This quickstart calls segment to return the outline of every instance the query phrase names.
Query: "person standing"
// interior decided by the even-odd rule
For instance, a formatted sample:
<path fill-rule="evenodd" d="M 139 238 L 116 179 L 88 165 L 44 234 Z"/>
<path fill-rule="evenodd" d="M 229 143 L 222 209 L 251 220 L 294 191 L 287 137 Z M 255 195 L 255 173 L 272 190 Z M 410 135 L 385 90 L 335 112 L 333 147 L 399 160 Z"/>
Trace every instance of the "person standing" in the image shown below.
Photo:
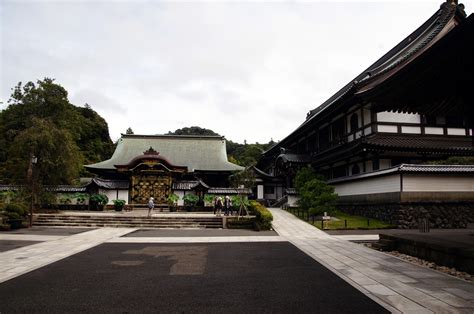
<path fill-rule="evenodd" d="M 224 199 L 224 215 L 227 216 L 229 215 L 229 211 L 231 215 L 233 215 L 232 204 L 230 197 L 227 194 Z"/>
<path fill-rule="evenodd" d="M 148 218 L 150 218 L 152 214 L 152 212 L 154 208 L 154 198 L 152 197 L 151 196 L 148 202 L 148 209 L 149 207 L 148 214 Z"/>
<path fill-rule="evenodd" d="M 216 216 L 220 216 L 222 211 L 223 205 L 223 201 L 221 197 L 217 197 L 215 201 L 215 212 Z"/>

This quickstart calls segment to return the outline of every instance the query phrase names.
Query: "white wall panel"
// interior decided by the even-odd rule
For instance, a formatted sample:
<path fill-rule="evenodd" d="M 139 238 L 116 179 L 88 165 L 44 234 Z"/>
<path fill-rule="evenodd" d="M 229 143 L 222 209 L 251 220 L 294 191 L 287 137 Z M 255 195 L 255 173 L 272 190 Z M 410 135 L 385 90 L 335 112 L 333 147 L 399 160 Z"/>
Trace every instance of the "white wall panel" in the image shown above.
<path fill-rule="evenodd" d="M 461 128 L 448 128 L 447 131 L 448 135 L 458 135 L 465 136 L 466 134 L 466 133 L 465 129 Z"/>
<path fill-rule="evenodd" d="M 402 126 L 401 129 L 402 129 L 402 133 L 415 134 L 421 134 L 421 127 L 415 126 Z"/>
<path fill-rule="evenodd" d="M 397 126 L 393 125 L 377 125 L 377 128 L 378 132 L 395 133 L 399 132 Z"/>
<path fill-rule="evenodd" d="M 402 113 L 388 112 L 384 111 L 386 112 L 381 112 L 377 113 L 377 121 L 382 122 L 389 122 L 408 123 L 420 123 L 420 115 L 418 114 L 410 114 Z"/>
<path fill-rule="evenodd" d="M 439 127 L 425 127 L 425 134 L 434 135 L 443 135 L 444 133 L 443 128 Z"/>
<path fill-rule="evenodd" d="M 336 193 L 341 196 L 356 195 L 370 194 L 392 192 L 400 192 L 400 179 L 398 173 L 393 175 L 386 176 L 380 177 L 373 177 L 361 180 L 335 184 L 333 184 Z"/>
<path fill-rule="evenodd" d="M 427 175 L 413 175 L 403 174 L 403 191 L 408 192 L 439 192 L 443 191 L 450 192 L 461 192 L 474 191 L 474 176 L 469 177 L 459 176 L 451 175 L 453 176 Z"/>

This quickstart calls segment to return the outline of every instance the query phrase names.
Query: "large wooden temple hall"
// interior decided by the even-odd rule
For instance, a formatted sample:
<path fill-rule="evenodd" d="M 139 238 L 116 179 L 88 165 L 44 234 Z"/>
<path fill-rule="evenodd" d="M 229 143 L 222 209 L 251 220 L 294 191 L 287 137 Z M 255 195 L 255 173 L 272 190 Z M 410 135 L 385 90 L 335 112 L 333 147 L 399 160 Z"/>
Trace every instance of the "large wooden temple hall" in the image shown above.
<path fill-rule="evenodd" d="M 334 186 L 342 201 L 353 204 L 360 203 L 394 204 L 432 200 L 474 201 L 474 165 L 460 166 L 434 166 L 431 162 L 446 159 L 451 156 L 474 156 L 473 142 L 474 100 L 472 89 L 474 85 L 474 15 L 466 16 L 463 5 L 453 0 L 448 0 L 426 21 L 392 49 L 348 83 L 321 105 L 308 113 L 305 121 L 294 131 L 263 154 L 254 170 L 259 180 L 257 190 L 258 198 L 276 206 L 294 193 L 293 178 L 300 167 L 310 165 L 327 178 L 329 183 Z"/>

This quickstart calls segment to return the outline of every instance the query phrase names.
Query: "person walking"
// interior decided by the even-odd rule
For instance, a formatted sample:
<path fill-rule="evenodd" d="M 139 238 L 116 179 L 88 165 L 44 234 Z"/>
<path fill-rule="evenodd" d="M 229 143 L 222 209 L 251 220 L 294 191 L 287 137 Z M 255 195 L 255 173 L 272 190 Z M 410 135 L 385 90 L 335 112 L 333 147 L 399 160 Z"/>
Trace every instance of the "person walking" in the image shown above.
<path fill-rule="evenodd" d="M 232 202 L 229 196 L 227 194 L 224 199 L 224 215 L 227 216 L 229 215 L 229 211 L 231 215 L 233 215 Z"/>
<path fill-rule="evenodd" d="M 154 198 L 152 197 L 151 196 L 148 202 L 148 206 L 149 210 L 148 211 L 148 216 L 146 217 L 150 218 L 152 214 L 152 212 L 154 208 Z"/>

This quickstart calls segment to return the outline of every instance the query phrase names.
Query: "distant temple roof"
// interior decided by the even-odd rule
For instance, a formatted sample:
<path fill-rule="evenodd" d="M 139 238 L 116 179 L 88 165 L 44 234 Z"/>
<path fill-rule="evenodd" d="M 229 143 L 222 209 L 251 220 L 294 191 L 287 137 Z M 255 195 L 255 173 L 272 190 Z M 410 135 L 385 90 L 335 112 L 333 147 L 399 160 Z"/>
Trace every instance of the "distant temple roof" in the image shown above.
<path fill-rule="evenodd" d="M 135 158 L 144 154 L 144 152 L 152 148 L 158 152 L 160 156 L 164 157 L 175 165 L 188 167 L 188 172 L 201 171 L 234 171 L 243 170 L 244 168 L 228 161 L 226 150 L 226 142 L 224 138 L 220 136 L 190 136 L 168 135 L 130 135 L 122 134 L 114 153 L 110 159 L 94 164 L 84 166 L 91 170 L 115 170 L 117 165 L 123 165 L 127 164 Z"/>

